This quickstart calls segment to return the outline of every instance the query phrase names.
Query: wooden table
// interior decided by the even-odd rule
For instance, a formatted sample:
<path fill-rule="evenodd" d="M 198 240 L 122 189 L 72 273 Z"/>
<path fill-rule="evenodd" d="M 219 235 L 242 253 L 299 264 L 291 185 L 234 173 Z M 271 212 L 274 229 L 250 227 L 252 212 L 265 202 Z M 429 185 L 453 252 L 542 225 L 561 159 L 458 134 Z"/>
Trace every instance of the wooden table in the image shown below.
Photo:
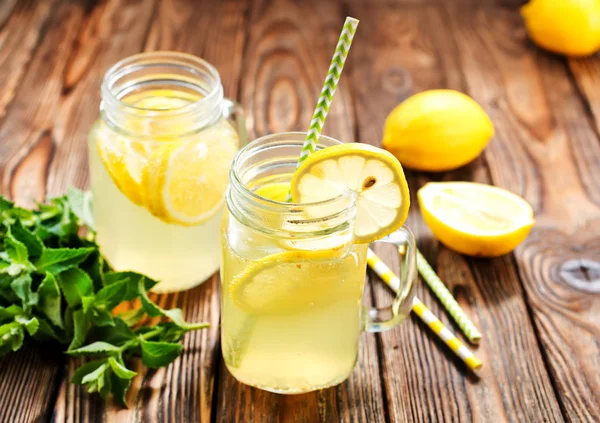
<path fill-rule="evenodd" d="M 470 259 L 437 244 L 424 224 L 414 200 L 408 224 L 418 236 L 419 246 L 485 335 L 477 353 L 485 365 L 479 380 L 415 317 L 396 330 L 379 335 L 363 335 L 359 363 L 349 380 L 335 388 L 298 396 L 280 396 L 237 384 L 224 367 L 219 346 L 219 297 L 217 276 L 191 292 L 160 297 L 163 305 L 183 307 L 189 320 L 210 320 L 213 328 L 186 336 L 184 355 L 168 368 L 152 373 L 141 368 L 129 397 L 130 410 L 107 405 L 68 382 L 75 364 L 45 346 L 34 346 L 0 360 L 0 422 L 67 421 L 108 421 L 207 422 L 211 421 L 382 422 L 460 421 L 469 422 L 600 422 L 600 57 L 574 61 L 540 51 L 528 40 L 518 10 L 520 1 L 416 0 L 383 1 L 141 0 L 133 1 L 1 0 L 0 11 L 0 190 L 25 206 L 63 192 L 70 185 L 88 187 L 86 135 L 98 114 L 99 88 L 104 71 L 115 62 L 136 52 L 163 49 L 189 52 L 207 59 L 219 69 L 227 95 L 240 101 L 246 109 L 250 135 L 306 129 L 344 17 L 349 14 L 362 20 L 324 132 L 339 139 L 379 144 L 385 115 L 408 95 L 424 90 L 446 87 L 469 93 L 487 110 L 496 126 L 496 135 L 483 155 L 465 168 L 442 174 L 407 172 L 413 193 L 428 180 L 470 180 L 495 184 L 524 196 L 535 208 L 537 223 L 531 235 L 514 253 L 494 260 Z M 425 286 L 419 286 L 418 294 L 447 325 L 458 331 Z M 389 301 L 389 291 L 374 278 L 368 290 L 368 300 L 380 305 Z"/>

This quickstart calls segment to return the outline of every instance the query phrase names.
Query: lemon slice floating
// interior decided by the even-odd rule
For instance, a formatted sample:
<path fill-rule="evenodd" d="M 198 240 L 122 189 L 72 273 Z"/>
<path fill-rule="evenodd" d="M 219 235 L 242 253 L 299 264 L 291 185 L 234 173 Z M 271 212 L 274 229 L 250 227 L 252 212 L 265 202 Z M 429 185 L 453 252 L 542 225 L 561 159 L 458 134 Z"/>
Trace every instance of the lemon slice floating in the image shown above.
<path fill-rule="evenodd" d="M 141 188 L 141 170 L 144 162 L 150 154 L 147 143 L 129 140 L 122 138 L 114 138 L 109 142 L 101 141 L 101 137 L 98 137 L 97 147 L 98 153 L 106 169 L 117 188 L 131 201 L 137 205 L 143 205 L 144 201 Z"/>
<path fill-rule="evenodd" d="M 351 189 L 357 193 L 357 213 L 354 234 L 354 243 L 369 243 L 391 233 L 403 225 L 407 217 L 410 203 L 408 186 L 400 163 L 390 152 L 368 145 L 353 143 L 333 146 L 316 152 L 307 158 L 296 171 L 291 183 L 291 190 L 294 201 L 300 203 L 318 202 L 338 196 Z"/>
<path fill-rule="evenodd" d="M 145 205 L 144 191 L 142 187 L 142 168 L 155 149 L 160 143 L 174 141 L 172 137 L 159 137 L 138 139 L 118 135 L 113 131 L 106 128 L 100 128 L 99 131 L 107 131 L 97 135 L 97 148 L 99 155 L 114 183 L 121 192 L 133 203 L 141 206 Z M 135 133 L 140 132 L 145 122 L 142 117 L 157 111 L 180 108 L 190 103 L 191 99 L 178 98 L 177 92 L 169 90 L 156 90 L 128 97 L 123 101 L 138 108 L 137 114 L 129 119 L 125 124 L 127 128 Z"/>
<path fill-rule="evenodd" d="M 474 256 L 494 257 L 510 252 L 527 237 L 534 223 L 533 211 L 530 205 L 522 198 L 504 189 L 484 184 L 465 182 L 446 182 L 442 183 L 428 183 L 418 191 L 418 200 L 425 221 L 435 236 L 444 244 L 450 248 L 461 253 Z"/>
<path fill-rule="evenodd" d="M 272 314 L 294 313 L 327 304 L 339 299 L 343 277 L 340 273 L 345 269 L 353 271 L 355 258 L 351 255 L 342 256 L 343 252 L 336 249 L 308 251 L 303 250 L 278 253 L 254 261 L 246 267 L 242 273 L 233 278 L 229 286 L 230 293 L 236 306 L 249 313 Z M 356 298 L 360 298 L 360 293 L 356 291 Z"/>
<path fill-rule="evenodd" d="M 148 208 L 154 215 L 167 222 L 188 226 L 198 225 L 215 215 L 224 201 L 224 194 L 227 188 L 230 166 L 238 147 L 238 135 L 228 122 L 224 120 L 194 138 L 183 141 L 166 143 L 156 150 L 142 170 L 141 185 Z"/>
<path fill-rule="evenodd" d="M 285 202 L 290 189 L 290 184 L 287 182 L 278 182 L 262 186 L 255 191 L 256 194 L 262 197 L 267 198 L 271 200 L 281 202 Z"/>

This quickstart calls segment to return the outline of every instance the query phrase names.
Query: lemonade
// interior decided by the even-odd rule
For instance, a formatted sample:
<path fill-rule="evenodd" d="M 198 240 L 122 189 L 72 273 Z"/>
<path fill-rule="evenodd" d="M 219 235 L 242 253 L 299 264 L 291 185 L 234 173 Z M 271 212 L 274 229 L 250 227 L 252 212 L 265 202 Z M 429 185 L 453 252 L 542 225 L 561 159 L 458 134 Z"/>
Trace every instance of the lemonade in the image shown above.
<path fill-rule="evenodd" d="M 235 158 L 231 174 L 227 202 L 222 224 L 222 281 L 221 338 L 223 355 L 227 368 L 236 379 L 244 383 L 274 392 L 290 394 L 306 392 L 338 384 L 349 376 L 357 360 L 360 332 L 387 330 L 399 323 L 408 313 L 415 274 L 414 240 L 407 230 L 397 229 L 395 233 L 408 235 L 404 240 L 392 241 L 410 259 L 402 260 L 402 288 L 392 307 L 381 309 L 367 309 L 362 305 L 368 243 L 401 226 L 407 211 L 407 192 L 400 166 L 390 153 L 380 150 L 374 151 L 367 147 L 347 149 L 337 141 L 322 136 L 320 148 L 333 154 L 320 155 L 323 166 L 300 168 L 293 173 L 305 134 L 289 133 L 263 137 L 246 146 Z M 333 184 L 323 179 L 314 186 L 320 187 L 323 199 L 293 204 L 283 202 L 291 188 L 292 194 L 302 196 L 316 179 L 302 179 L 314 170 L 315 177 L 330 175 L 331 168 L 338 177 Z M 348 189 L 341 186 L 347 175 L 355 174 L 368 180 L 367 188 Z M 371 187 L 377 195 L 381 187 L 388 197 L 374 203 L 375 197 L 364 195 Z M 376 212 L 378 225 L 365 212 Z M 323 191 L 340 189 L 330 197 Z M 338 162 L 336 152 L 342 153 Z"/>
<path fill-rule="evenodd" d="M 103 86 L 101 116 L 92 129 L 88 144 L 97 241 L 103 254 L 114 269 L 140 272 L 160 281 L 153 291 L 166 292 L 188 289 L 207 279 L 219 268 L 219 229 L 230 164 L 240 144 L 239 132 L 224 114 L 226 107 L 218 74 L 210 65 L 192 56 L 175 53 L 149 53 L 131 57 L 116 65 L 107 73 Z M 205 72 L 204 80 L 198 76 Z"/>
<path fill-rule="evenodd" d="M 262 286 L 256 282 L 247 287 L 234 285 L 244 283 L 245 275 L 254 263 L 265 264 L 258 258 L 278 260 L 278 254 L 261 255 L 261 242 L 253 246 L 251 240 L 243 245 L 228 238 L 228 233 L 241 230 L 226 215 L 222 240 L 223 250 L 222 348 L 227 366 L 236 379 L 247 384 L 282 393 L 304 392 L 337 384 L 344 380 L 354 367 L 358 352 L 358 339 L 362 329 L 361 316 L 363 291 L 366 267 L 366 245 L 354 245 L 338 251 L 328 250 L 299 251 L 297 258 L 286 257 L 283 248 L 279 254 L 283 262 L 275 268 L 261 270 L 267 283 L 271 278 L 277 286 Z M 255 249 L 254 259 L 245 258 L 235 251 L 233 245 L 247 253 Z"/>

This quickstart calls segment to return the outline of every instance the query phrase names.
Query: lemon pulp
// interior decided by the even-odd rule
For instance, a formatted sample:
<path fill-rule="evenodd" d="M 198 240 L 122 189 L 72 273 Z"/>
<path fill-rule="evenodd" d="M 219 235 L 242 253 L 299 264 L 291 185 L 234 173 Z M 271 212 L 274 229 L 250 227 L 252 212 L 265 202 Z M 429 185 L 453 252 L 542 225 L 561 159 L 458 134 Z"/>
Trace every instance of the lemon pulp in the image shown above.
<path fill-rule="evenodd" d="M 419 204 L 425 221 L 435 236 L 448 247 L 461 253 L 476 256 L 498 256 L 510 252 L 527 237 L 534 223 L 533 211 L 528 203 L 517 195 L 503 189 L 489 185 L 466 182 L 445 182 L 443 183 L 428 183 L 418 191 Z"/>

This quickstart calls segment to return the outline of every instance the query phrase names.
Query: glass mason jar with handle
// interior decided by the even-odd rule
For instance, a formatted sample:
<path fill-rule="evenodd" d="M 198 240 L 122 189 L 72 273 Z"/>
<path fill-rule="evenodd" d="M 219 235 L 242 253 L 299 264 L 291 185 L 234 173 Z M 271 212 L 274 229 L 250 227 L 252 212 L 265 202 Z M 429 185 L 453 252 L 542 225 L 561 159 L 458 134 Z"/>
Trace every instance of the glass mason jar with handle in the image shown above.
<path fill-rule="evenodd" d="M 402 228 L 378 242 L 394 243 L 400 256 L 401 268 L 400 276 L 401 286 L 391 306 L 378 309 L 369 309 L 362 305 L 366 268 L 367 244 L 353 243 L 354 221 L 356 214 L 356 194 L 351 191 L 326 201 L 308 204 L 284 203 L 306 133 L 282 133 L 263 137 L 251 143 L 238 153 L 232 165 L 226 210 L 222 221 L 222 349 L 225 362 L 232 375 L 241 382 L 274 392 L 292 394 L 310 391 L 338 384 L 349 376 L 357 360 L 360 333 L 364 331 L 374 332 L 390 329 L 400 323 L 410 312 L 416 278 L 415 241 L 409 230 Z M 318 149 L 338 144 L 336 140 L 321 135 Z"/>
<path fill-rule="evenodd" d="M 153 52 L 130 56 L 107 70 L 101 89 L 100 117 L 93 127 L 89 137 L 89 154 L 95 225 L 100 250 L 114 269 L 140 272 L 160 281 L 153 291 L 168 292 L 188 289 L 201 283 L 219 268 L 219 226 L 232 159 L 245 140 L 244 122 L 239 106 L 224 97 L 219 73 L 213 66 L 200 58 L 176 52 Z"/>

